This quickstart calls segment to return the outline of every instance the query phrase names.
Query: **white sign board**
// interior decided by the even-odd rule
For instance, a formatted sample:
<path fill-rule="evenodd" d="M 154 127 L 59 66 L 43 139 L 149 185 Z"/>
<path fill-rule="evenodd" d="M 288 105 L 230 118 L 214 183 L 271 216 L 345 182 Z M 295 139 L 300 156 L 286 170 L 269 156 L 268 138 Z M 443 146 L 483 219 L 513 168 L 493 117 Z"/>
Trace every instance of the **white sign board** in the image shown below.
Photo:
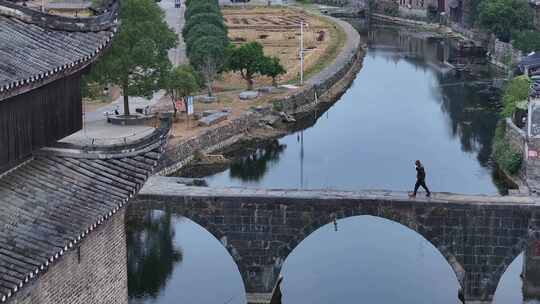
<path fill-rule="evenodd" d="M 187 96 L 187 114 L 190 115 L 194 114 L 194 100 L 193 96 L 189 96 L 188 98 Z"/>

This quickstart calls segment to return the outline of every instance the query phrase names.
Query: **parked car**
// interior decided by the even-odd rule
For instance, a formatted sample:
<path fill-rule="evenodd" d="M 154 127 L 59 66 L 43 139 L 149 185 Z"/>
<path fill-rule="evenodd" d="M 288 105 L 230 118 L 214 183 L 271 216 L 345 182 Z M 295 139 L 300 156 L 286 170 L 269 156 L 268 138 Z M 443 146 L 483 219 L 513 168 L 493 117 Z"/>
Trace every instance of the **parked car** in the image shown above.
<path fill-rule="evenodd" d="M 181 6 L 181 0 L 175 0 L 175 8 L 180 8 Z"/>

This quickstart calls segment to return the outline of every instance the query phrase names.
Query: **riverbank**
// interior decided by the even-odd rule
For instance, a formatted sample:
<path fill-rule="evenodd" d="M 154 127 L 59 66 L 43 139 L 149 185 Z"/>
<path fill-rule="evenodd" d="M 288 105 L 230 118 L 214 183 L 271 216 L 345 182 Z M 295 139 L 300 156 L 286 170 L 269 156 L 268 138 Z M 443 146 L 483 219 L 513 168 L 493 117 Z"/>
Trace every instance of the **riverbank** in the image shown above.
<path fill-rule="evenodd" d="M 351 25 L 344 21 L 330 17 L 324 16 L 333 22 L 343 30 L 347 38 L 345 44 L 331 64 L 312 77 L 301 87 L 283 96 L 271 98 L 262 105 L 256 105 L 234 118 L 207 128 L 204 132 L 192 136 L 186 139 L 171 137 L 157 171 L 157 175 L 168 175 L 178 170 L 193 160 L 195 155 L 201 153 L 206 154 L 223 149 L 243 140 L 256 138 L 273 138 L 285 135 L 290 129 L 294 129 L 294 121 L 317 111 L 317 109 L 327 107 L 339 99 L 351 84 L 361 67 L 364 54 L 359 34 Z"/>

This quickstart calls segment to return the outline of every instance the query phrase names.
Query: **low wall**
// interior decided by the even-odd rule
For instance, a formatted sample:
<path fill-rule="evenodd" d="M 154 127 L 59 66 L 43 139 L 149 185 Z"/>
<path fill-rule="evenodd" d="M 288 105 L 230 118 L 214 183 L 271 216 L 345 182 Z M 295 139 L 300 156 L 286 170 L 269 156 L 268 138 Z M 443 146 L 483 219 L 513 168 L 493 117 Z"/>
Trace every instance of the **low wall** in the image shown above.
<path fill-rule="evenodd" d="M 332 64 L 328 66 L 319 73 L 308 80 L 302 89 L 289 96 L 271 101 L 269 107 L 294 115 L 308 111 L 316 107 L 318 98 L 328 93 L 335 86 L 347 76 L 350 71 L 361 62 L 363 55 L 359 33 L 347 22 L 334 18 L 326 16 L 341 27 L 345 32 L 347 37 L 345 45 Z M 223 125 L 215 127 L 202 134 L 180 143 L 174 141 L 170 141 L 156 171 L 158 175 L 168 175 L 178 170 L 188 163 L 193 160 L 195 152 L 210 153 L 228 146 L 240 140 L 249 129 L 257 127 L 259 123 L 257 114 L 248 112 L 241 117 Z M 342 92 L 348 87 L 343 86 Z"/>
<path fill-rule="evenodd" d="M 118 213 L 109 220 L 100 225 L 81 242 L 78 249 L 68 251 L 46 272 L 38 279 L 30 283 L 19 291 L 6 303 L 17 304 L 128 304 L 126 235 L 124 225 L 125 209 L 121 209 Z"/>

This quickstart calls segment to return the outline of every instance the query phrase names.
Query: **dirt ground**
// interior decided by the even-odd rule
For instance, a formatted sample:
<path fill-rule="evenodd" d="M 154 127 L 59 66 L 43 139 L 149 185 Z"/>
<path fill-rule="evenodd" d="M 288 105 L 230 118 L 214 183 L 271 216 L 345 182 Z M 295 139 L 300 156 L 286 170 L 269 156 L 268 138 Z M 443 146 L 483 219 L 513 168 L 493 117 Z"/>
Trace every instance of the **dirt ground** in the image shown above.
<path fill-rule="evenodd" d="M 317 62 L 336 38 L 336 30 L 335 25 L 318 16 L 307 14 L 301 10 L 288 8 L 247 7 L 239 8 L 227 8 L 223 10 L 224 19 L 229 29 L 229 37 L 231 42 L 237 45 L 252 41 L 256 41 L 262 44 L 266 55 L 278 57 L 288 72 L 279 79 L 279 83 L 287 83 L 299 78 L 300 64 L 299 58 L 300 46 L 300 23 L 304 21 L 304 72 Z M 238 73 L 228 73 L 223 75 L 222 79 L 216 82 L 216 90 L 243 89 L 247 86 Z M 255 86 L 271 85 L 271 78 L 260 76 L 255 79 Z"/>
<path fill-rule="evenodd" d="M 229 29 L 229 37 L 232 43 L 239 44 L 256 40 L 262 44 L 266 55 L 277 56 L 288 72 L 279 79 L 280 84 L 290 83 L 297 84 L 299 77 L 300 64 L 299 60 L 300 26 L 301 21 L 308 25 L 304 28 L 304 44 L 305 52 L 304 71 L 308 71 L 317 65 L 326 64 L 331 57 L 337 54 L 343 42 L 339 37 L 340 32 L 335 24 L 322 17 L 306 13 L 300 10 L 291 8 L 248 7 L 244 8 L 225 8 L 223 12 L 225 21 Z M 220 102 L 207 104 L 200 102 L 195 102 L 194 109 L 196 113 L 208 110 L 216 110 L 229 109 L 231 114 L 227 120 L 210 127 L 201 127 L 192 119 L 187 119 L 185 114 L 179 113 L 172 131 L 174 138 L 170 144 L 179 143 L 188 138 L 195 136 L 208 129 L 217 127 L 239 117 L 248 109 L 266 104 L 272 99 L 293 94 L 297 89 L 280 89 L 273 93 L 266 93 L 254 100 L 248 101 L 241 101 L 238 96 L 239 92 L 246 89 L 246 84 L 239 74 L 226 73 L 216 82 L 214 87 Z M 254 87 L 271 86 L 271 79 L 267 77 L 256 77 Z M 170 101 L 159 105 L 152 110 L 161 111 L 171 110 Z"/>

